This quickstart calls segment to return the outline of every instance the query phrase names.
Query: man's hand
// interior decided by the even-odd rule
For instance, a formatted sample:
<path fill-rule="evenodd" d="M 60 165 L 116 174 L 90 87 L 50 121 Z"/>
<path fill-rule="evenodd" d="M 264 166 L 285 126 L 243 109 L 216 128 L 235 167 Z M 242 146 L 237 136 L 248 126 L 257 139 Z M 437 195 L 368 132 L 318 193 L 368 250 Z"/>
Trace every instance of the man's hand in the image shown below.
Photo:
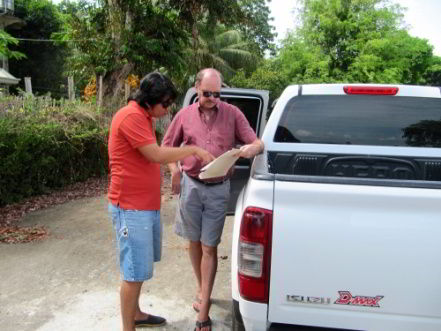
<path fill-rule="evenodd" d="M 177 170 L 172 172 L 171 175 L 172 193 L 175 194 L 179 194 L 180 192 L 180 184 L 181 174 L 178 168 Z"/>
<path fill-rule="evenodd" d="M 195 150 L 194 153 L 196 157 L 200 159 L 202 164 L 204 165 L 210 162 L 216 158 L 212 155 L 212 154 L 201 148 L 196 146 L 194 146 Z"/>
<path fill-rule="evenodd" d="M 240 152 L 239 156 L 242 157 L 247 158 L 251 158 L 260 153 L 263 149 L 263 144 L 259 139 L 251 144 L 245 145 L 241 147 L 240 148 Z"/>

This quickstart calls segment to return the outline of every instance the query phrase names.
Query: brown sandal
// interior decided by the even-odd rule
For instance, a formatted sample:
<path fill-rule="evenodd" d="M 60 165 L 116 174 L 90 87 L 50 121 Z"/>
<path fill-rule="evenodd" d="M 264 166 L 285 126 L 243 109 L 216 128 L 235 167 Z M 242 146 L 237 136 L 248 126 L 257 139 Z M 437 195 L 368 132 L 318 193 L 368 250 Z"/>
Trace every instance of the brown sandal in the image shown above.
<path fill-rule="evenodd" d="M 200 330 L 205 327 L 210 327 L 210 331 L 211 330 L 212 322 L 209 316 L 208 319 L 205 321 L 196 321 L 196 328 L 193 330 L 196 331 L 198 327 L 199 329 Z"/>

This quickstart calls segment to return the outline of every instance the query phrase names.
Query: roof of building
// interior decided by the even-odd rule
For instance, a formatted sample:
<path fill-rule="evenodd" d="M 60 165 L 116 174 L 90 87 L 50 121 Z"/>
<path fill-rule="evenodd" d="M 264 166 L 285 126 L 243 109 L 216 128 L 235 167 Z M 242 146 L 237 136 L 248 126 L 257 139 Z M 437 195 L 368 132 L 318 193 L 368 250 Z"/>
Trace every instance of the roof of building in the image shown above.
<path fill-rule="evenodd" d="M 0 68 L 0 84 L 8 84 L 6 85 L 18 84 L 20 80 L 21 79 L 18 79 L 2 68 Z"/>

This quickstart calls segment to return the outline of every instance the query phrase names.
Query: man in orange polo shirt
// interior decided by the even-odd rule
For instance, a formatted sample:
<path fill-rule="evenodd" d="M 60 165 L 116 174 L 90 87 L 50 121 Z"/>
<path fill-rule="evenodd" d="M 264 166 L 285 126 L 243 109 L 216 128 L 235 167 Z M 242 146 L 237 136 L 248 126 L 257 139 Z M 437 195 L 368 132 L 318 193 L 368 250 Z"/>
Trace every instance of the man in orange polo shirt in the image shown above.
<path fill-rule="evenodd" d="M 129 100 L 128 105 L 119 110 L 113 117 L 110 130 L 108 148 L 109 156 L 110 182 L 108 194 L 109 210 L 116 235 L 122 280 L 120 292 L 122 323 L 124 331 L 134 331 L 136 326 L 159 326 L 165 323 L 165 318 L 142 312 L 139 306 L 140 292 L 143 282 L 153 277 L 153 263 L 160 260 L 161 252 L 162 226 L 160 220 L 161 184 L 160 163 L 164 164 L 177 161 L 189 156 L 194 156 L 205 164 L 214 159 L 212 154 L 197 146 L 171 147 L 158 147 L 152 122 L 152 118 L 164 116 L 178 94 L 173 84 L 166 76 L 154 71 L 143 78 L 137 91 Z"/>

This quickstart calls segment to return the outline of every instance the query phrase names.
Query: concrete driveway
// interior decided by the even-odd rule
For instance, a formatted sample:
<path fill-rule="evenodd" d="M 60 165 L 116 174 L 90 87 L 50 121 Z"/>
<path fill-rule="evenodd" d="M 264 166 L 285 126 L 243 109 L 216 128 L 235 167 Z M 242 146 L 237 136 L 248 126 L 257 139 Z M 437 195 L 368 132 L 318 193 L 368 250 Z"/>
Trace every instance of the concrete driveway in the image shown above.
<path fill-rule="evenodd" d="M 95 198 L 78 200 L 27 215 L 20 225 L 44 225 L 50 230 L 50 236 L 44 241 L 32 243 L 8 245 L 0 243 L 0 328 L 4 331 L 103 330 L 121 330 L 121 322 L 119 310 L 119 287 L 120 281 L 115 248 L 114 235 L 107 213 L 107 201 L 105 196 Z M 155 265 L 155 273 L 153 279 L 143 285 L 141 297 L 141 308 L 149 312 L 165 316 L 168 321 L 167 325 L 156 330 L 193 330 L 196 314 L 190 306 L 196 290 L 196 286 L 187 252 L 187 243 L 173 233 L 173 222 L 177 199 L 166 195 L 163 202 L 162 219 L 164 226 L 162 261 Z M 230 256 L 231 248 L 232 217 L 228 216 L 219 250 L 219 266 L 213 293 L 213 302 L 210 315 L 213 321 L 213 330 L 231 330 Z"/>

